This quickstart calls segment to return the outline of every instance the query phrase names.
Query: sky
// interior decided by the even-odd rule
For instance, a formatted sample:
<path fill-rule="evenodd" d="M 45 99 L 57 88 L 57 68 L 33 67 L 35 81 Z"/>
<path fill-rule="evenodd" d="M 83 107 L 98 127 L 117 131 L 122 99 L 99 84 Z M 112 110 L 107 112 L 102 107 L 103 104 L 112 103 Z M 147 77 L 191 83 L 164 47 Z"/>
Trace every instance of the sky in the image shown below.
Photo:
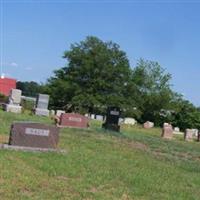
<path fill-rule="evenodd" d="M 172 86 L 174 90 L 184 95 L 184 97 L 196 105 L 200 106 L 200 7 L 200 1 L 175 1 L 165 0 L 161 1 L 107 0 L 56 0 L 0 0 L 1 9 L 0 10 L 0 38 L 1 70 L 6 76 L 15 78 L 21 81 L 35 81 L 45 83 L 48 78 L 53 75 L 53 71 L 66 65 L 66 61 L 62 57 L 65 50 L 69 50 L 71 44 L 83 40 L 88 36 L 96 36 L 105 41 L 112 41 L 118 43 L 121 49 L 125 51 L 132 67 L 136 65 L 138 59 L 143 58 L 149 60 L 156 61 L 172 75 Z"/>

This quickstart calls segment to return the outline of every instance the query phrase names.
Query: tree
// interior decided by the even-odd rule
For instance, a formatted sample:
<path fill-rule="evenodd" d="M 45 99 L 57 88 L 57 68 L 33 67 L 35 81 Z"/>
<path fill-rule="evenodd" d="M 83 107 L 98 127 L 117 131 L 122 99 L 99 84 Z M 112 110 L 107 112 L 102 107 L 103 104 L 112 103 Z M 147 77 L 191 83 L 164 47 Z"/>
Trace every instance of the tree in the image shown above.
<path fill-rule="evenodd" d="M 142 114 L 141 118 L 141 122 L 148 120 L 154 121 L 157 125 L 160 125 L 165 119 L 162 114 L 161 110 L 169 110 L 170 108 L 170 103 L 172 100 L 174 96 L 174 92 L 171 90 L 170 85 L 171 76 L 168 72 L 167 74 L 164 69 L 156 62 L 143 60 L 144 59 L 140 59 L 137 64 L 133 71 L 132 80 L 133 78 L 134 82 L 138 89 L 140 98 L 139 110 L 141 110 Z"/>
<path fill-rule="evenodd" d="M 21 82 L 23 81 L 18 81 L 17 84 L 17 89 L 18 89 L 22 90 L 22 94 L 26 96 L 32 97 L 36 97 L 38 93 L 42 93 L 43 91 L 44 86 L 33 81 L 27 82 L 29 81 Z"/>
<path fill-rule="evenodd" d="M 96 37 L 87 37 L 86 40 L 71 45 L 70 51 L 65 51 L 63 58 L 68 60 L 67 66 L 55 71 L 53 76 L 48 81 L 48 91 L 51 95 L 53 100 L 52 104 L 56 107 L 61 107 L 67 109 L 89 112 L 103 112 L 108 105 L 113 105 L 123 107 L 129 104 L 134 108 L 133 101 L 127 93 L 127 89 L 130 88 L 134 89 L 130 83 L 131 73 L 131 69 L 126 55 L 115 42 L 104 42 Z"/>
<path fill-rule="evenodd" d="M 180 127 L 183 131 L 188 128 L 195 128 L 200 129 L 200 110 L 193 105 L 193 104 L 186 100 L 179 98 L 178 101 L 174 102 L 175 108 L 175 112 L 174 116 L 173 125 L 176 126 Z"/>

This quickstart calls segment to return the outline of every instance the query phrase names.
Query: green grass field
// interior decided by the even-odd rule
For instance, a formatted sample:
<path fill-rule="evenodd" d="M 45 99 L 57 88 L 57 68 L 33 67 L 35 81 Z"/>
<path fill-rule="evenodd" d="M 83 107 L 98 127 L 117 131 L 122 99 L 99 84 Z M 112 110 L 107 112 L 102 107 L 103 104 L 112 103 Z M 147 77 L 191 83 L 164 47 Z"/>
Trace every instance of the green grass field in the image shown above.
<path fill-rule="evenodd" d="M 8 199 L 23 200 L 35 199 L 42 200 L 60 199 L 85 200 L 145 200 L 200 200 L 200 143 L 196 142 L 185 142 L 181 136 L 177 137 L 171 141 L 160 139 L 161 130 L 157 129 L 145 130 L 138 126 L 132 127 L 122 127 L 121 133 L 114 133 L 102 130 L 100 122 L 92 121 L 90 129 L 84 130 L 65 128 L 60 133 L 60 139 L 59 148 L 67 150 L 67 154 L 55 153 L 23 152 L 19 151 L 4 150 L 0 150 L 0 200 Z M 43 117 L 38 117 L 25 114 L 20 115 L 8 113 L 0 111 L 0 136 L 1 142 L 5 142 L 8 138 L 10 126 L 13 121 L 39 121 L 45 123 L 53 123 L 50 119 Z"/>

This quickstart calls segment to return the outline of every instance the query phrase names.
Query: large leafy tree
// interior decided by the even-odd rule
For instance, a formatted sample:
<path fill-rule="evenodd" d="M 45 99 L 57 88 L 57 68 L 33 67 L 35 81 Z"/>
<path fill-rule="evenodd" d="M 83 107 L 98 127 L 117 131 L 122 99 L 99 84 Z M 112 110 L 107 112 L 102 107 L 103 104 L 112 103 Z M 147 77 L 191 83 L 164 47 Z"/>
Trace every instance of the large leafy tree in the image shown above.
<path fill-rule="evenodd" d="M 63 58 L 67 60 L 67 66 L 55 71 L 54 76 L 48 80 L 48 88 L 53 100 L 52 104 L 56 107 L 61 107 L 66 109 L 77 110 L 75 109 L 91 112 L 100 112 L 104 110 L 107 105 L 114 105 L 122 107 L 134 107 L 134 99 L 131 98 L 135 91 L 134 85 L 131 82 L 131 71 L 128 59 L 124 51 L 120 50 L 120 46 L 111 41 L 107 42 L 104 42 L 96 37 L 88 37 L 79 43 L 72 44 L 70 50 L 65 51 Z M 127 93 L 130 88 L 131 94 Z"/>
<path fill-rule="evenodd" d="M 162 120 L 161 119 L 165 120 L 162 116 L 162 111 L 169 111 L 170 107 L 170 104 L 174 97 L 174 94 L 170 87 L 170 84 L 171 76 L 168 72 L 167 74 L 164 69 L 156 62 L 143 60 L 144 59 L 140 59 L 137 64 L 133 71 L 133 73 L 132 77 L 136 86 L 137 86 L 138 90 L 139 90 L 140 102 L 138 109 L 141 110 L 142 115 L 141 117 L 141 121 L 143 122 L 147 120 L 151 120 L 155 122 L 157 124 L 161 124 Z"/>

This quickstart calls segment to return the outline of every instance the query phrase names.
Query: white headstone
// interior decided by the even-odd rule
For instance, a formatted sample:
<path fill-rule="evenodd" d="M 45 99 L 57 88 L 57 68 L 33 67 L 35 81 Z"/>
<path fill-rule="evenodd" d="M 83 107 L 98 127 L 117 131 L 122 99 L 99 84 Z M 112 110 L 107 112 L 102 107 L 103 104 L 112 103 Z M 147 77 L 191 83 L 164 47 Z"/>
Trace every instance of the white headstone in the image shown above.
<path fill-rule="evenodd" d="M 96 120 L 103 121 L 103 116 L 101 115 L 96 115 Z"/>
<path fill-rule="evenodd" d="M 133 125 L 137 124 L 137 121 L 133 118 L 128 118 L 130 117 L 126 118 L 125 118 L 123 123 L 129 125 Z"/>
<path fill-rule="evenodd" d="M 95 114 L 91 114 L 91 118 L 90 116 L 91 119 L 95 119 Z"/>
<path fill-rule="evenodd" d="M 18 89 L 11 89 L 9 97 L 9 104 L 18 105 L 20 105 L 21 101 L 21 97 L 22 91 Z"/>

